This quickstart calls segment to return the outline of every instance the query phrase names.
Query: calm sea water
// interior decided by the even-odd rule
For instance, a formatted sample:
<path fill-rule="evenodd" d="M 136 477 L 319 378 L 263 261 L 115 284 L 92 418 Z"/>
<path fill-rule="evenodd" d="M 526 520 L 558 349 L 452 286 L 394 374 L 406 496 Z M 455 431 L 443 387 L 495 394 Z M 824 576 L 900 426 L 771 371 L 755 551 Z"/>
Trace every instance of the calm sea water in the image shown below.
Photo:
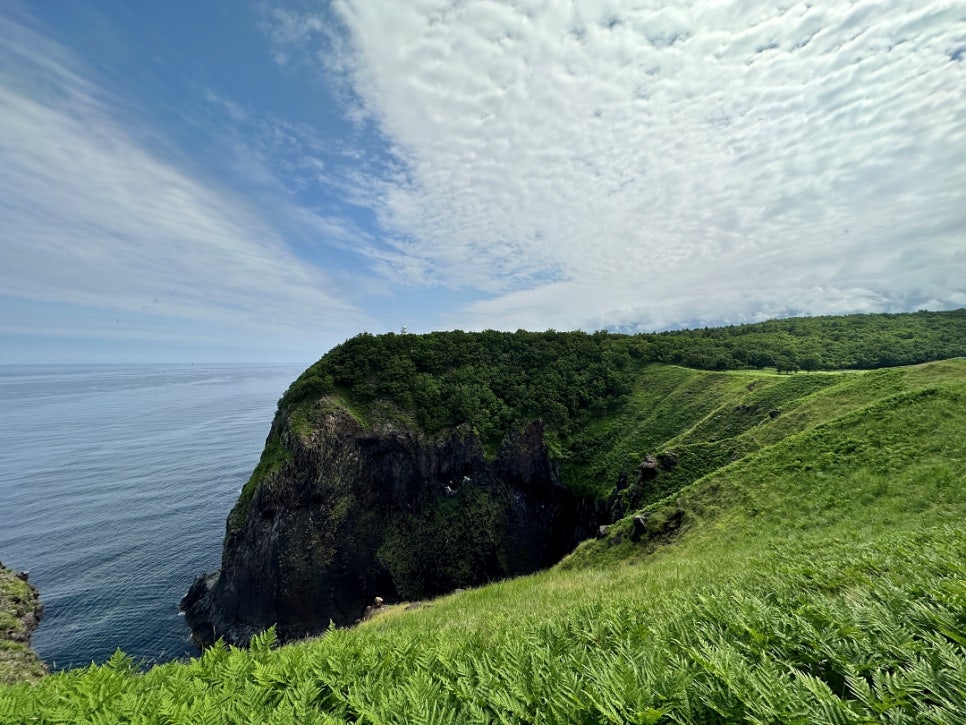
<path fill-rule="evenodd" d="M 196 654 L 177 604 L 196 574 L 218 567 L 226 516 L 258 459 L 279 397 L 305 366 L 0 366 L 0 561 L 12 569 L 30 569 L 30 580 L 39 588 L 47 613 L 32 642 L 41 657 L 56 669 L 104 661 L 118 646 L 136 659 L 159 662 Z"/>

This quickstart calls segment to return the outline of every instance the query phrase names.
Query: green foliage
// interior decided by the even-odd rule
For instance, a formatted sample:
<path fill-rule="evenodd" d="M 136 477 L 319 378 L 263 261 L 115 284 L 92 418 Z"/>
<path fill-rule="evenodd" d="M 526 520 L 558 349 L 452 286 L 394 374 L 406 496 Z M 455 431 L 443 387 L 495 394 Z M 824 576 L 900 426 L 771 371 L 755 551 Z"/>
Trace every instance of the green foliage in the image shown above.
<path fill-rule="evenodd" d="M 280 411 L 288 414 L 304 403 L 317 401 L 321 393 L 337 391 L 351 404 L 357 406 L 366 420 L 378 423 L 378 403 L 391 400 L 397 411 L 411 411 L 419 428 L 430 435 L 469 422 L 488 443 L 496 446 L 510 428 L 518 428 L 540 416 L 553 429 L 566 434 L 591 415 L 605 412 L 629 390 L 630 357 L 605 334 L 504 332 L 466 333 L 459 331 L 415 335 L 359 335 L 334 348 L 295 382 L 279 402 Z"/>
<path fill-rule="evenodd" d="M 743 454 L 644 510 L 648 532 L 634 543 L 631 518 L 613 525 L 609 537 L 586 543 L 554 570 L 440 598 L 408 612 L 402 606 L 350 630 L 331 630 L 320 638 L 275 649 L 273 632 L 258 637 L 247 651 L 216 645 L 189 662 L 164 664 L 142 673 L 119 652 L 105 664 L 49 676 L 37 684 L 0 688 L 0 723 L 52 722 L 233 723 L 237 722 L 380 723 L 958 723 L 966 709 L 966 382 L 966 361 L 949 361 L 915 368 L 833 376 L 803 387 L 788 376 L 653 369 L 655 389 L 632 391 L 632 400 L 661 399 L 668 393 L 702 401 L 647 442 L 697 449 L 714 436 L 746 447 Z M 747 422 L 731 397 L 737 392 L 746 405 L 782 410 Z M 661 539 L 674 519 L 681 523 L 674 535 Z"/>
<path fill-rule="evenodd" d="M 473 484 L 463 484 L 455 497 L 442 497 L 418 513 L 411 513 L 393 521 L 383 544 L 377 554 L 400 588 L 400 596 L 409 598 L 420 592 L 449 591 L 479 581 L 479 572 L 492 570 L 494 565 L 486 559 L 498 557 L 504 528 L 500 516 L 501 507 L 493 494 Z M 503 571 L 515 571 L 512 562 L 504 562 Z"/>
<path fill-rule="evenodd" d="M 966 355 L 966 309 L 952 312 L 801 318 L 722 328 L 635 335 L 570 332 L 435 332 L 427 335 L 361 334 L 334 348 L 296 380 L 281 399 L 276 424 L 287 421 L 294 430 L 310 429 L 308 408 L 335 398 L 361 422 L 373 426 L 389 423 L 434 435 L 469 423 L 492 453 L 507 433 L 540 417 L 563 465 L 565 485 L 599 500 L 608 496 L 623 468 L 614 459 L 645 452 L 683 432 L 709 414 L 707 390 L 723 403 L 731 391 L 719 376 L 668 375 L 650 363 L 668 363 L 704 370 L 776 368 L 778 373 L 903 365 Z M 764 372 L 743 384 L 762 385 L 762 392 L 747 396 L 746 409 L 730 418 L 739 426 L 758 421 L 753 415 L 778 409 L 783 399 L 800 399 L 836 381 L 834 377 L 815 373 L 780 376 L 788 381 L 772 402 L 763 391 L 779 382 Z M 264 474 L 255 472 L 252 489 Z M 655 412 L 642 416 L 643 405 Z M 636 452 L 624 444 L 633 439 Z"/>
<path fill-rule="evenodd" d="M 419 427 L 431 433 L 469 421 L 487 438 L 500 437 L 507 429 L 541 415 L 552 430 L 567 430 L 611 409 L 629 393 L 634 372 L 650 361 L 708 370 L 777 367 L 778 371 L 876 368 L 912 364 L 966 355 L 966 309 L 948 312 L 797 318 L 740 326 L 630 336 L 600 332 L 590 335 L 579 332 L 435 332 L 427 335 L 361 334 L 334 348 L 295 381 L 278 404 L 284 413 L 336 391 L 346 393 L 351 401 L 366 406 L 378 400 L 392 400 L 402 410 L 415 410 Z"/>
<path fill-rule="evenodd" d="M 779 372 L 794 372 L 801 370 L 869 369 L 913 364 L 960 356 L 966 344 L 966 309 L 940 313 L 928 312 L 791 318 L 748 325 L 664 333 L 651 339 L 652 360 L 704 369 L 777 368 Z"/>
<path fill-rule="evenodd" d="M 31 630 L 25 620 L 31 618 L 37 603 L 37 596 L 35 591 L 12 571 L 0 564 L 0 685 L 39 679 L 47 670 L 27 644 Z"/>
<path fill-rule="evenodd" d="M 848 538 L 832 537 L 808 545 L 776 544 L 756 556 L 744 554 L 735 568 L 723 559 L 696 568 L 683 558 L 642 575 L 615 569 L 570 582 L 568 603 L 551 602 L 548 611 L 499 608 L 529 592 L 508 586 L 494 598 L 467 593 L 420 611 L 347 631 L 332 631 L 319 640 L 272 650 L 259 640 L 249 652 L 217 645 L 189 663 L 164 665 L 138 675 L 123 661 L 52 676 L 35 686 L 0 690 L 0 722 L 269 722 L 450 723 L 955 722 L 966 706 L 966 649 L 964 645 L 963 535 L 949 525 L 917 533 L 904 531 L 858 545 Z M 567 592 L 559 575 L 542 575 L 537 582 L 559 597 Z M 442 616 L 448 621 L 443 631 L 433 628 Z"/>

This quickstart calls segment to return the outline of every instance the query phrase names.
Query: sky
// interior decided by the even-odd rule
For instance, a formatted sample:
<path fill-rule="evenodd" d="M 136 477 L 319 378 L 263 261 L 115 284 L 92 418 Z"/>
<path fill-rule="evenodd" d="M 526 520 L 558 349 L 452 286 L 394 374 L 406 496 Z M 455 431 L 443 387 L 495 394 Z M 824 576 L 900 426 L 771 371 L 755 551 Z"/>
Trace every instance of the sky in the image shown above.
<path fill-rule="evenodd" d="M 647 331 L 750 322 L 784 316 L 953 309 L 966 306 L 966 0 L 691 1 L 547 0 L 255 0 L 111 0 L 28 2 L 5 0 L 0 5 L 0 363 L 275 361 L 309 362 L 358 332 L 503 329 Z"/>

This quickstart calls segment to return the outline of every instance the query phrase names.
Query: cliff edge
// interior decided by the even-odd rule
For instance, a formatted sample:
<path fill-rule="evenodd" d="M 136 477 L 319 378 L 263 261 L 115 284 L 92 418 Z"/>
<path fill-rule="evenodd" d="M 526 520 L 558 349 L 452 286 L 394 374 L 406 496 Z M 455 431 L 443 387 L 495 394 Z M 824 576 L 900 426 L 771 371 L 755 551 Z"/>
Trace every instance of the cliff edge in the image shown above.
<path fill-rule="evenodd" d="M 252 635 L 274 624 L 280 641 L 292 640 L 324 631 L 332 622 L 340 626 L 353 624 L 377 595 L 387 600 L 422 598 L 542 569 L 558 561 L 592 530 L 590 518 L 574 494 L 560 483 L 557 467 L 548 455 L 542 423 L 536 422 L 507 436 L 493 456 L 486 456 L 481 441 L 467 425 L 431 437 L 390 424 L 368 428 L 336 401 L 324 396 L 306 411 L 278 412 L 260 464 L 229 517 L 221 570 L 198 577 L 180 604 L 197 642 L 204 647 L 220 637 L 233 644 L 246 644 Z"/>
<path fill-rule="evenodd" d="M 30 638 L 43 616 L 43 609 L 37 590 L 29 584 L 26 572 L 15 573 L 0 564 L 0 684 L 12 684 L 20 682 L 37 680 L 47 672 L 46 666 L 30 647 Z"/>

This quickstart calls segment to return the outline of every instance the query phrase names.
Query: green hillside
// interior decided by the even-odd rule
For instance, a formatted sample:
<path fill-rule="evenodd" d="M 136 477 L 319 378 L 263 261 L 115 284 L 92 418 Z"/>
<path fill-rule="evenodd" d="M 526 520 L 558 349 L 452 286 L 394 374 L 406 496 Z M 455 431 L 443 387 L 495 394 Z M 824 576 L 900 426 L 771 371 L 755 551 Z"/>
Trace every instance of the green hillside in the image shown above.
<path fill-rule="evenodd" d="M 691 389 L 685 371 L 660 373 L 651 365 L 662 364 L 712 371 L 745 369 L 782 374 L 798 371 L 863 369 L 915 364 L 966 355 L 966 309 L 952 311 L 797 318 L 731 327 L 636 335 L 572 332 L 435 332 L 425 335 L 359 335 L 332 349 L 292 384 L 279 403 L 278 416 L 307 421 L 320 396 L 336 399 L 363 423 L 372 426 L 387 422 L 433 435 L 469 423 L 494 451 L 509 430 L 519 429 L 535 418 L 543 419 L 563 467 L 566 486 L 597 499 L 609 496 L 620 467 L 611 455 L 615 433 L 630 452 L 669 440 L 723 403 L 733 387 L 754 384 L 770 388 L 775 376 L 720 383 L 725 378 L 700 376 Z M 232 518 L 236 526 L 255 487 L 285 460 L 276 428 Z M 813 372 L 795 375 L 775 401 L 807 394 L 830 379 Z M 767 393 L 748 396 L 750 405 L 767 405 Z M 747 425 L 755 410 L 740 416 Z"/>
<path fill-rule="evenodd" d="M 0 688 L 0 722 L 559 723 L 961 723 L 966 707 L 966 442 L 966 360 L 957 359 L 889 369 L 781 374 L 773 370 L 696 370 L 657 360 L 645 350 L 653 339 L 587 335 L 561 338 L 576 350 L 572 359 L 548 356 L 534 378 L 562 408 L 553 426 L 563 473 L 607 509 L 627 514 L 549 571 L 387 611 L 357 627 L 274 649 L 270 632 L 254 640 L 249 651 L 216 646 L 190 662 L 159 665 L 144 672 L 120 653 L 103 665 L 47 676 L 39 684 Z M 521 355 L 534 355 L 544 342 L 523 352 L 468 336 L 461 355 L 494 348 L 475 363 L 476 378 L 462 378 L 467 360 L 423 359 L 417 354 L 426 335 L 352 340 L 305 373 L 280 402 L 287 415 L 322 393 L 341 395 L 361 419 L 423 416 L 419 394 L 445 411 L 477 402 L 509 426 L 533 413 L 528 391 L 503 384 Z M 592 404 L 576 402 L 566 381 L 596 380 L 607 370 Z M 389 356 L 387 347 L 404 345 L 410 353 Z M 351 367 L 353 345 L 365 352 Z M 442 336 L 424 351 L 453 340 Z M 489 419 L 470 419 L 479 430 Z M 460 384 L 465 398 L 452 402 Z"/>

